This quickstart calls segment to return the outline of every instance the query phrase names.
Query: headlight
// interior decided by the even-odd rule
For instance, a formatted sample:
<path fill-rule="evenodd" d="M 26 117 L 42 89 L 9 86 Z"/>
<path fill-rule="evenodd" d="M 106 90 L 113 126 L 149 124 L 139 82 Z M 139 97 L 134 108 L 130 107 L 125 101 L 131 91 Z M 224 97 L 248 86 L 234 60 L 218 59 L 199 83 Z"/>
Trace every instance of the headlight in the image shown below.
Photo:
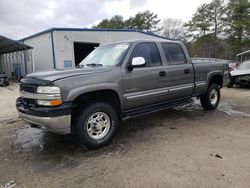
<path fill-rule="evenodd" d="M 37 89 L 37 93 L 46 94 L 60 94 L 61 92 L 60 88 L 56 86 L 38 86 Z"/>
<path fill-rule="evenodd" d="M 43 106 L 58 106 L 62 104 L 61 93 L 61 91 L 59 87 L 57 86 L 38 86 L 37 88 L 37 92 L 38 94 L 42 94 L 45 96 L 37 100 L 37 104 Z"/>

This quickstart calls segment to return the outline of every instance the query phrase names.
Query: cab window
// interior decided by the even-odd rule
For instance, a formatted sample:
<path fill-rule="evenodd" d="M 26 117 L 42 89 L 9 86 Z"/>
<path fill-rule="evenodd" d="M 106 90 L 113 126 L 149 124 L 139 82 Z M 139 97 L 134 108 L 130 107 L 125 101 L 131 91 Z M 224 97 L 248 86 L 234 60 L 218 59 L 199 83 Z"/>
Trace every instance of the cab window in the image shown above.
<path fill-rule="evenodd" d="M 148 67 L 156 66 L 160 66 L 162 65 L 161 60 L 158 49 L 155 43 L 153 42 L 143 42 L 145 43 L 141 43 L 137 44 L 133 51 L 131 56 L 131 60 L 135 57 L 143 57 L 145 60 L 147 68 Z"/>
<path fill-rule="evenodd" d="M 163 43 L 162 45 L 167 62 L 170 65 L 176 65 L 183 64 L 187 63 L 184 52 L 183 51 L 180 45 L 179 44 L 171 43 Z"/>

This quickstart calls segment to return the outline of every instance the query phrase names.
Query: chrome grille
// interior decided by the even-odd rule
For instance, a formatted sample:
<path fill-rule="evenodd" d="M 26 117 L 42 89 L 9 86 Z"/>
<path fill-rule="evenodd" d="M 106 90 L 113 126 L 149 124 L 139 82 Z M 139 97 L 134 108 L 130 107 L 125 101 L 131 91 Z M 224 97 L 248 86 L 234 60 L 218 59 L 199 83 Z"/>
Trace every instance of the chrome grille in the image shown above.
<path fill-rule="evenodd" d="M 36 86 L 30 85 L 20 84 L 20 92 L 24 92 L 22 91 L 29 93 L 36 93 Z M 33 99 L 29 99 L 23 98 L 21 99 L 24 105 L 27 106 L 32 106 L 36 105 L 36 100 Z"/>
<path fill-rule="evenodd" d="M 32 99 L 21 98 L 23 99 L 21 99 L 23 103 L 23 104 L 27 106 L 30 106 L 33 105 L 31 106 L 36 105 L 36 100 Z"/>
<path fill-rule="evenodd" d="M 20 91 L 24 91 L 30 93 L 35 93 L 36 91 L 36 86 L 26 85 L 22 85 L 21 83 L 20 87 Z"/>

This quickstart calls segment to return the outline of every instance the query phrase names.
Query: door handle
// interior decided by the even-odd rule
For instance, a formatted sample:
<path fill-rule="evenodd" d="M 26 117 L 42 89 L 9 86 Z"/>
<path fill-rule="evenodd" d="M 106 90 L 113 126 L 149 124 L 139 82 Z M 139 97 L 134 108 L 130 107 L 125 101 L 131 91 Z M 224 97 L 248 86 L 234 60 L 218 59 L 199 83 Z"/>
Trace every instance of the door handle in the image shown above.
<path fill-rule="evenodd" d="M 190 69 L 185 69 L 184 72 L 186 74 L 190 73 Z"/>
<path fill-rule="evenodd" d="M 164 71 L 160 71 L 159 74 L 160 77 L 166 76 L 167 73 Z"/>

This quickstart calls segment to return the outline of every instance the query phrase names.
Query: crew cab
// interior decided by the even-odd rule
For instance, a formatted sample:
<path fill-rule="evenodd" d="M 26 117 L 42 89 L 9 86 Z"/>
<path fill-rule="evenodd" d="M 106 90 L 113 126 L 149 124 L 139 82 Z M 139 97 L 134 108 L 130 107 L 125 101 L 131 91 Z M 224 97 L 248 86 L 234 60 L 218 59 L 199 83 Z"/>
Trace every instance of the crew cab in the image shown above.
<path fill-rule="evenodd" d="M 223 85 L 224 65 L 220 63 L 197 63 L 193 64 L 185 47 L 182 42 L 178 41 L 161 39 L 163 40 L 142 40 L 126 41 L 103 45 L 97 48 L 88 55 L 80 64 L 78 68 L 61 70 L 55 70 L 31 73 L 21 80 L 20 87 L 20 92 L 21 96 L 16 100 L 16 106 L 21 118 L 36 127 L 56 133 L 61 134 L 72 134 L 79 144 L 92 148 L 102 147 L 110 142 L 114 136 L 121 121 L 180 105 L 186 104 L 192 102 L 191 98 L 196 97 L 200 98 L 202 107 L 207 110 L 213 110 L 217 108 L 220 100 L 220 90 Z"/>

